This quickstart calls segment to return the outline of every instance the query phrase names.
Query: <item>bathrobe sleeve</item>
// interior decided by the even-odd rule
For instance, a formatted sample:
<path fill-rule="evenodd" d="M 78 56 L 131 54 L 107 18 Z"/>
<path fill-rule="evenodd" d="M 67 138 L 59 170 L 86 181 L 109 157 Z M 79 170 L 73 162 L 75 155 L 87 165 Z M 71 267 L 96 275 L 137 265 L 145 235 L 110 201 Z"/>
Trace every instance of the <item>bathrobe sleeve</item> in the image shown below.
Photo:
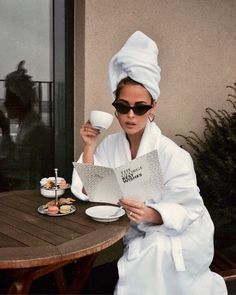
<path fill-rule="evenodd" d="M 186 151 L 174 144 L 170 143 L 162 150 L 161 150 L 159 155 L 164 179 L 164 190 L 160 201 L 150 200 L 145 204 L 155 209 L 161 214 L 163 221 L 163 225 L 157 226 L 158 230 L 162 230 L 166 232 L 170 235 L 177 235 L 184 231 L 185 229 L 199 217 L 203 215 L 204 211 L 204 207 L 202 199 L 199 193 L 199 190 L 196 183 L 196 177 L 192 160 L 190 156 Z M 154 230 L 156 226 L 151 227 L 144 225 L 140 225 L 144 231 L 145 227 L 147 231 Z"/>

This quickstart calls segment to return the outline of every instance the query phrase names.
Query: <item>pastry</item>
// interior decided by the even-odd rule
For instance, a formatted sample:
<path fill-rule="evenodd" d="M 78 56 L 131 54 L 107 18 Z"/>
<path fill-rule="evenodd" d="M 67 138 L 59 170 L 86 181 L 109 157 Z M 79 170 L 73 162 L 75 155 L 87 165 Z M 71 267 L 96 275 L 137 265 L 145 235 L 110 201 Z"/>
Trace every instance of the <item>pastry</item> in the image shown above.
<path fill-rule="evenodd" d="M 71 210 L 71 206 L 69 205 L 63 205 L 61 206 L 60 207 L 60 213 L 65 214 L 71 213 L 70 212 Z"/>
<path fill-rule="evenodd" d="M 54 187 L 54 182 L 50 180 L 49 180 L 45 183 L 44 187 L 47 189 L 50 189 Z"/>
<path fill-rule="evenodd" d="M 74 201 L 75 203 L 75 199 L 69 197 L 67 198 L 61 198 L 58 200 L 58 204 L 59 206 L 64 205 L 68 205 L 73 203 Z M 44 209 L 48 208 L 50 206 L 56 206 L 56 200 L 55 199 L 48 202 L 44 205 L 43 206 Z"/>
<path fill-rule="evenodd" d="M 72 204 L 75 200 L 75 199 L 69 197 L 67 198 L 63 198 L 63 197 L 59 199 L 59 206 L 64 205 Z"/>
<path fill-rule="evenodd" d="M 53 200 L 48 202 L 44 205 L 43 206 L 44 210 L 45 209 L 51 206 L 56 206 L 56 200 Z"/>
<path fill-rule="evenodd" d="M 69 185 L 68 184 L 63 178 L 59 183 L 59 185 L 60 189 L 64 189 L 68 188 Z"/>
<path fill-rule="evenodd" d="M 59 208 L 57 206 L 51 205 L 52 206 L 48 206 L 48 212 L 47 210 L 48 214 L 57 214 L 59 212 Z"/>
<path fill-rule="evenodd" d="M 55 189 L 55 177 L 51 177 L 47 178 L 42 178 L 40 182 L 41 187 L 42 187 L 48 190 Z M 57 187 L 61 189 L 66 189 L 70 186 L 69 185 L 64 178 L 60 177 L 58 177 L 57 180 Z"/>

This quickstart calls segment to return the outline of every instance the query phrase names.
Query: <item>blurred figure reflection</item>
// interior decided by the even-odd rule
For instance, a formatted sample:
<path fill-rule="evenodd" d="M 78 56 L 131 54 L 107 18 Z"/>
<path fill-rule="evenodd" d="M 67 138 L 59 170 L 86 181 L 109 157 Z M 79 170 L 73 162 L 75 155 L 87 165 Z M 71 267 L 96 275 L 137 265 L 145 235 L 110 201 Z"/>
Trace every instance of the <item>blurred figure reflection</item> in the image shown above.
<path fill-rule="evenodd" d="M 7 75 L 5 79 L 5 99 L 4 104 L 6 113 L 0 109 L 0 129 L 2 132 L 2 137 L 0 143 L 0 191 L 20 189 L 33 189 L 39 187 L 39 182 L 42 177 L 47 177 L 52 169 L 52 146 L 50 143 L 50 130 L 42 121 L 39 115 L 35 110 L 36 92 L 34 83 L 24 67 L 25 61 L 21 61 L 18 65 L 17 70 Z M 15 119 L 18 123 L 18 129 L 15 139 L 10 135 L 10 122 Z"/>

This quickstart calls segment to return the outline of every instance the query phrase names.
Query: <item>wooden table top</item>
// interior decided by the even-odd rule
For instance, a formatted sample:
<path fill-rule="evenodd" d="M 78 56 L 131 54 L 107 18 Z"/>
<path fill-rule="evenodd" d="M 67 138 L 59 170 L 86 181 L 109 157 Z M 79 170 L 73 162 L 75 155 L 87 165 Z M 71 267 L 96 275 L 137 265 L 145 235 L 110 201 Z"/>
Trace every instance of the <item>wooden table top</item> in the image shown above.
<path fill-rule="evenodd" d="M 41 196 L 39 191 L 15 191 L 0 193 L 0 269 L 19 268 L 26 268 L 46 265 L 70 261 L 98 252 L 110 246 L 122 238 L 127 231 L 129 222 L 125 215 L 115 222 L 105 223 L 94 221 L 85 214 L 85 210 L 90 207 L 98 204 L 88 202 L 76 201 L 74 204 L 77 210 L 73 214 L 57 217 L 39 214 L 36 209 L 41 205 L 46 203 L 51 200 Z M 66 193 L 63 197 L 67 197 Z"/>

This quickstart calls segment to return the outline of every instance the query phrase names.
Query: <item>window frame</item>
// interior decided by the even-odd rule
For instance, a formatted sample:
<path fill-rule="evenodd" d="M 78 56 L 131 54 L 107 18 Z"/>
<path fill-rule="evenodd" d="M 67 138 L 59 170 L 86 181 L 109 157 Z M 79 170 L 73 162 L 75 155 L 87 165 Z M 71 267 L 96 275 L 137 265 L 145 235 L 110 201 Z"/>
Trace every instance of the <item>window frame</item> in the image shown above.
<path fill-rule="evenodd" d="M 72 175 L 72 166 L 74 151 L 74 73 L 74 0 L 53 0 L 53 82 L 54 104 L 54 142 L 55 168 L 58 168 L 59 174 L 60 175 L 69 181 Z"/>

